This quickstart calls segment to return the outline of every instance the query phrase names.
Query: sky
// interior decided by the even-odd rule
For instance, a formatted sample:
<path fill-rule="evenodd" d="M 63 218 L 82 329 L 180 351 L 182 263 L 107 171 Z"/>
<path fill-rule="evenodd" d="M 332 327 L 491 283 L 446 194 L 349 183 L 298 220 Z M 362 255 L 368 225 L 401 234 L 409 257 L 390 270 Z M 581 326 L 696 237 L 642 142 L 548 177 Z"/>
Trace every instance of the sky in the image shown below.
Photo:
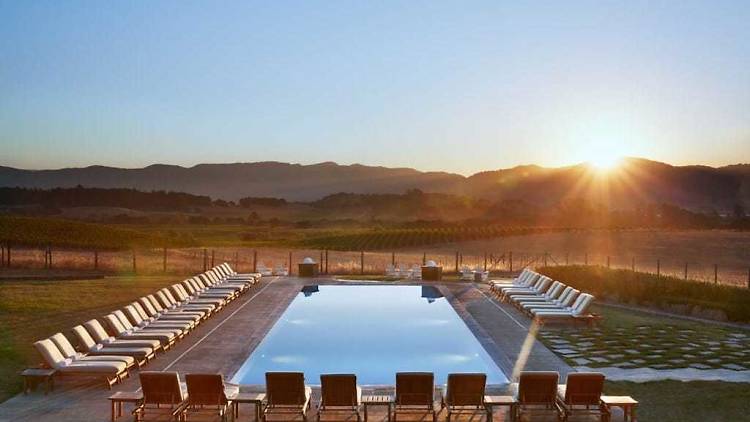
<path fill-rule="evenodd" d="M 722 165 L 750 161 L 750 1 L 562 1 L 539 2 L 495 1 L 293 1 L 252 2 L 132 1 L 0 1 L 0 165 L 34 169 L 100 165 L 142 167 L 156 162 L 189 166 L 199 163 L 278 161 L 306 164 L 327 161 L 449 171 L 463 174 L 524 164 L 559 166 L 617 156 L 639 156 L 675 164 Z"/>

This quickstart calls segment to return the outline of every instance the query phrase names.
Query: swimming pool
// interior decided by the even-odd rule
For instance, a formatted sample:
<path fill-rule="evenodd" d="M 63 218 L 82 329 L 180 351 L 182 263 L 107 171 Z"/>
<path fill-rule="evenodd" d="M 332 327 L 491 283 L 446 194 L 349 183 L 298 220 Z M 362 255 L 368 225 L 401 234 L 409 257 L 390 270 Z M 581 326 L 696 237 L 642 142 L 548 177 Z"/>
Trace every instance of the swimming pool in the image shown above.
<path fill-rule="evenodd" d="M 360 385 L 394 384 L 397 371 L 434 371 L 437 383 L 444 383 L 450 372 L 482 372 L 487 374 L 487 384 L 505 384 L 507 379 L 452 307 L 436 288 L 429 286 L 350 286 L 328 285 L 323 286 L 305 286 L 295 298 L 270 331 L 233 377 L 232 382 L 244 384 L 264 384 L 266 371 L 303 371 L 308 384 L 319 384 L 319 375 L 326 373 L 356 373 Z"/>

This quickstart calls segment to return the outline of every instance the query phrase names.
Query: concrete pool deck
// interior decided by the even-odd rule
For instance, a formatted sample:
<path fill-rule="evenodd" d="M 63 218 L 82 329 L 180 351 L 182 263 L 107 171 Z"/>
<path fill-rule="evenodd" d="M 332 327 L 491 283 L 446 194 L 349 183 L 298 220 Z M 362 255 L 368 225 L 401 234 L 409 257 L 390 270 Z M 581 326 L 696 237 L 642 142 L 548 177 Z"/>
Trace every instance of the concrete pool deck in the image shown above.
<path fill-rule="evenodd" d="M 177 371 L 180 375 L 193 372 L 221 373 L 228 381 L 265 336 L 304 284 L 349 284 L 349 282 L 327 278 L 302 279 L 294 277 L 268 277 L 203 324 L 171 350 L 161 355 L 144 369 L 151 371 Z M 434 283 L 415 283 L 432 285 L 441 291 L 500 368 L 510 379 L 515 370 L 550 370 L 560 372 L 561 380 L 573 369 L 533 337 L 530 333 L 530 321 L 512 307 L 489 299 L 487 286 L 456 282 Z M 135 391 L 140 387 L 136 371 L 130 378 L 108 390 L 101 383 L 64 377 L 57 378 L 55 391 L 46 396 L 38 390 L 28 395 L 18 395 L 0 404 L 0 421 L 110 421 L 110 407 L 107 399 L 114 391 Z M 238 420 L 252 420 L 252 413 L 247 405 Z M 126 405 L 125 417 L 118 420 L 130 420 L 129 412 L 133 408 Z M 373 413 L 373 420 L 378 420 L 386 414 Z M 505 420 L 503 412 L 497 414 L 495 420 Z M 246 386 L 243 390 L 256 390 L 259 386 Z M 317 403 L 317 390 L 312 403 Z"/>

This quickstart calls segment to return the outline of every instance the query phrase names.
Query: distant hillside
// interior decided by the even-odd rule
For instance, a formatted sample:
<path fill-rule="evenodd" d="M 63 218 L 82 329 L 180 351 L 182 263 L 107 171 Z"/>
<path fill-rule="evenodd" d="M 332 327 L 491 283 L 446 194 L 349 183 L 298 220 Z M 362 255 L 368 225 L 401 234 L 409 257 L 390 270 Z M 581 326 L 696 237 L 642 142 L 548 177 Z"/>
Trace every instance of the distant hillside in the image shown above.
<path fill-rule="evenodd" d="M 377 167 L 360 165 L 340 165 L 329 162 L 311 165 L 303 165 L 272 162 L 222 164 L 203 164 L 188 168 L 170 165 L 154 165 L 139 169 L 125 169 L 97 166 L 55 170 L 23 170 L 0 166 L 0 186 L 38 188 L 73 187 L 77 186 L 182 192 L 235 201 L 247 197 L 264 197 L 281 198 L 291 201 L 315 201 L 330 195 L 343 192 L 363 194 L 400 194 L 413 188 L 426 192 L 456 194 L 490 202 L 520 200 L 542 207 L 546 207 L 581 199 L 613 208 L 634 208 L 642 205 L 667 203 L 692 210 L 730 213 L 739 205 L 750 210 L 750 165 L 736 165 L 719 168 L 703 166 L 675 166 L 642 159 L 626 159 L 620 169 L 607 177 L 585 165 L 556 168 L 545 168 L 532 165 L 478 173 L 469 177 L 443 172 L 421 172 L 413 169 Z"/>

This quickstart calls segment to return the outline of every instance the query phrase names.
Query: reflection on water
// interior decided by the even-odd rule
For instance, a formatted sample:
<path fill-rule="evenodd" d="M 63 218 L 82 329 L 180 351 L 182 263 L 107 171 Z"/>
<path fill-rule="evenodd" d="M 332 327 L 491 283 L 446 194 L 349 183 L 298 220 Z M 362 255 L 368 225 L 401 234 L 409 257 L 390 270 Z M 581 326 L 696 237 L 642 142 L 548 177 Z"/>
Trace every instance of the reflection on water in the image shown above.
<path fill-rule="evenodd" d="M 376 286 L 305 286 L 254 352 L 233 378 L 233 382 L 245 384 L 263 384 L 266 371 L 304 371 L 308 383 L 318 384 L 320 373 L 356 373 L 360 384 L 394 384 L 396 371 L 430 371 L 436 374 L 436 382 L 444 383 L 449 372 L 487 372 L 489 384 L 507 383 L 507 379 L 492 360 L 437 288 L 430 286 Z"/>

